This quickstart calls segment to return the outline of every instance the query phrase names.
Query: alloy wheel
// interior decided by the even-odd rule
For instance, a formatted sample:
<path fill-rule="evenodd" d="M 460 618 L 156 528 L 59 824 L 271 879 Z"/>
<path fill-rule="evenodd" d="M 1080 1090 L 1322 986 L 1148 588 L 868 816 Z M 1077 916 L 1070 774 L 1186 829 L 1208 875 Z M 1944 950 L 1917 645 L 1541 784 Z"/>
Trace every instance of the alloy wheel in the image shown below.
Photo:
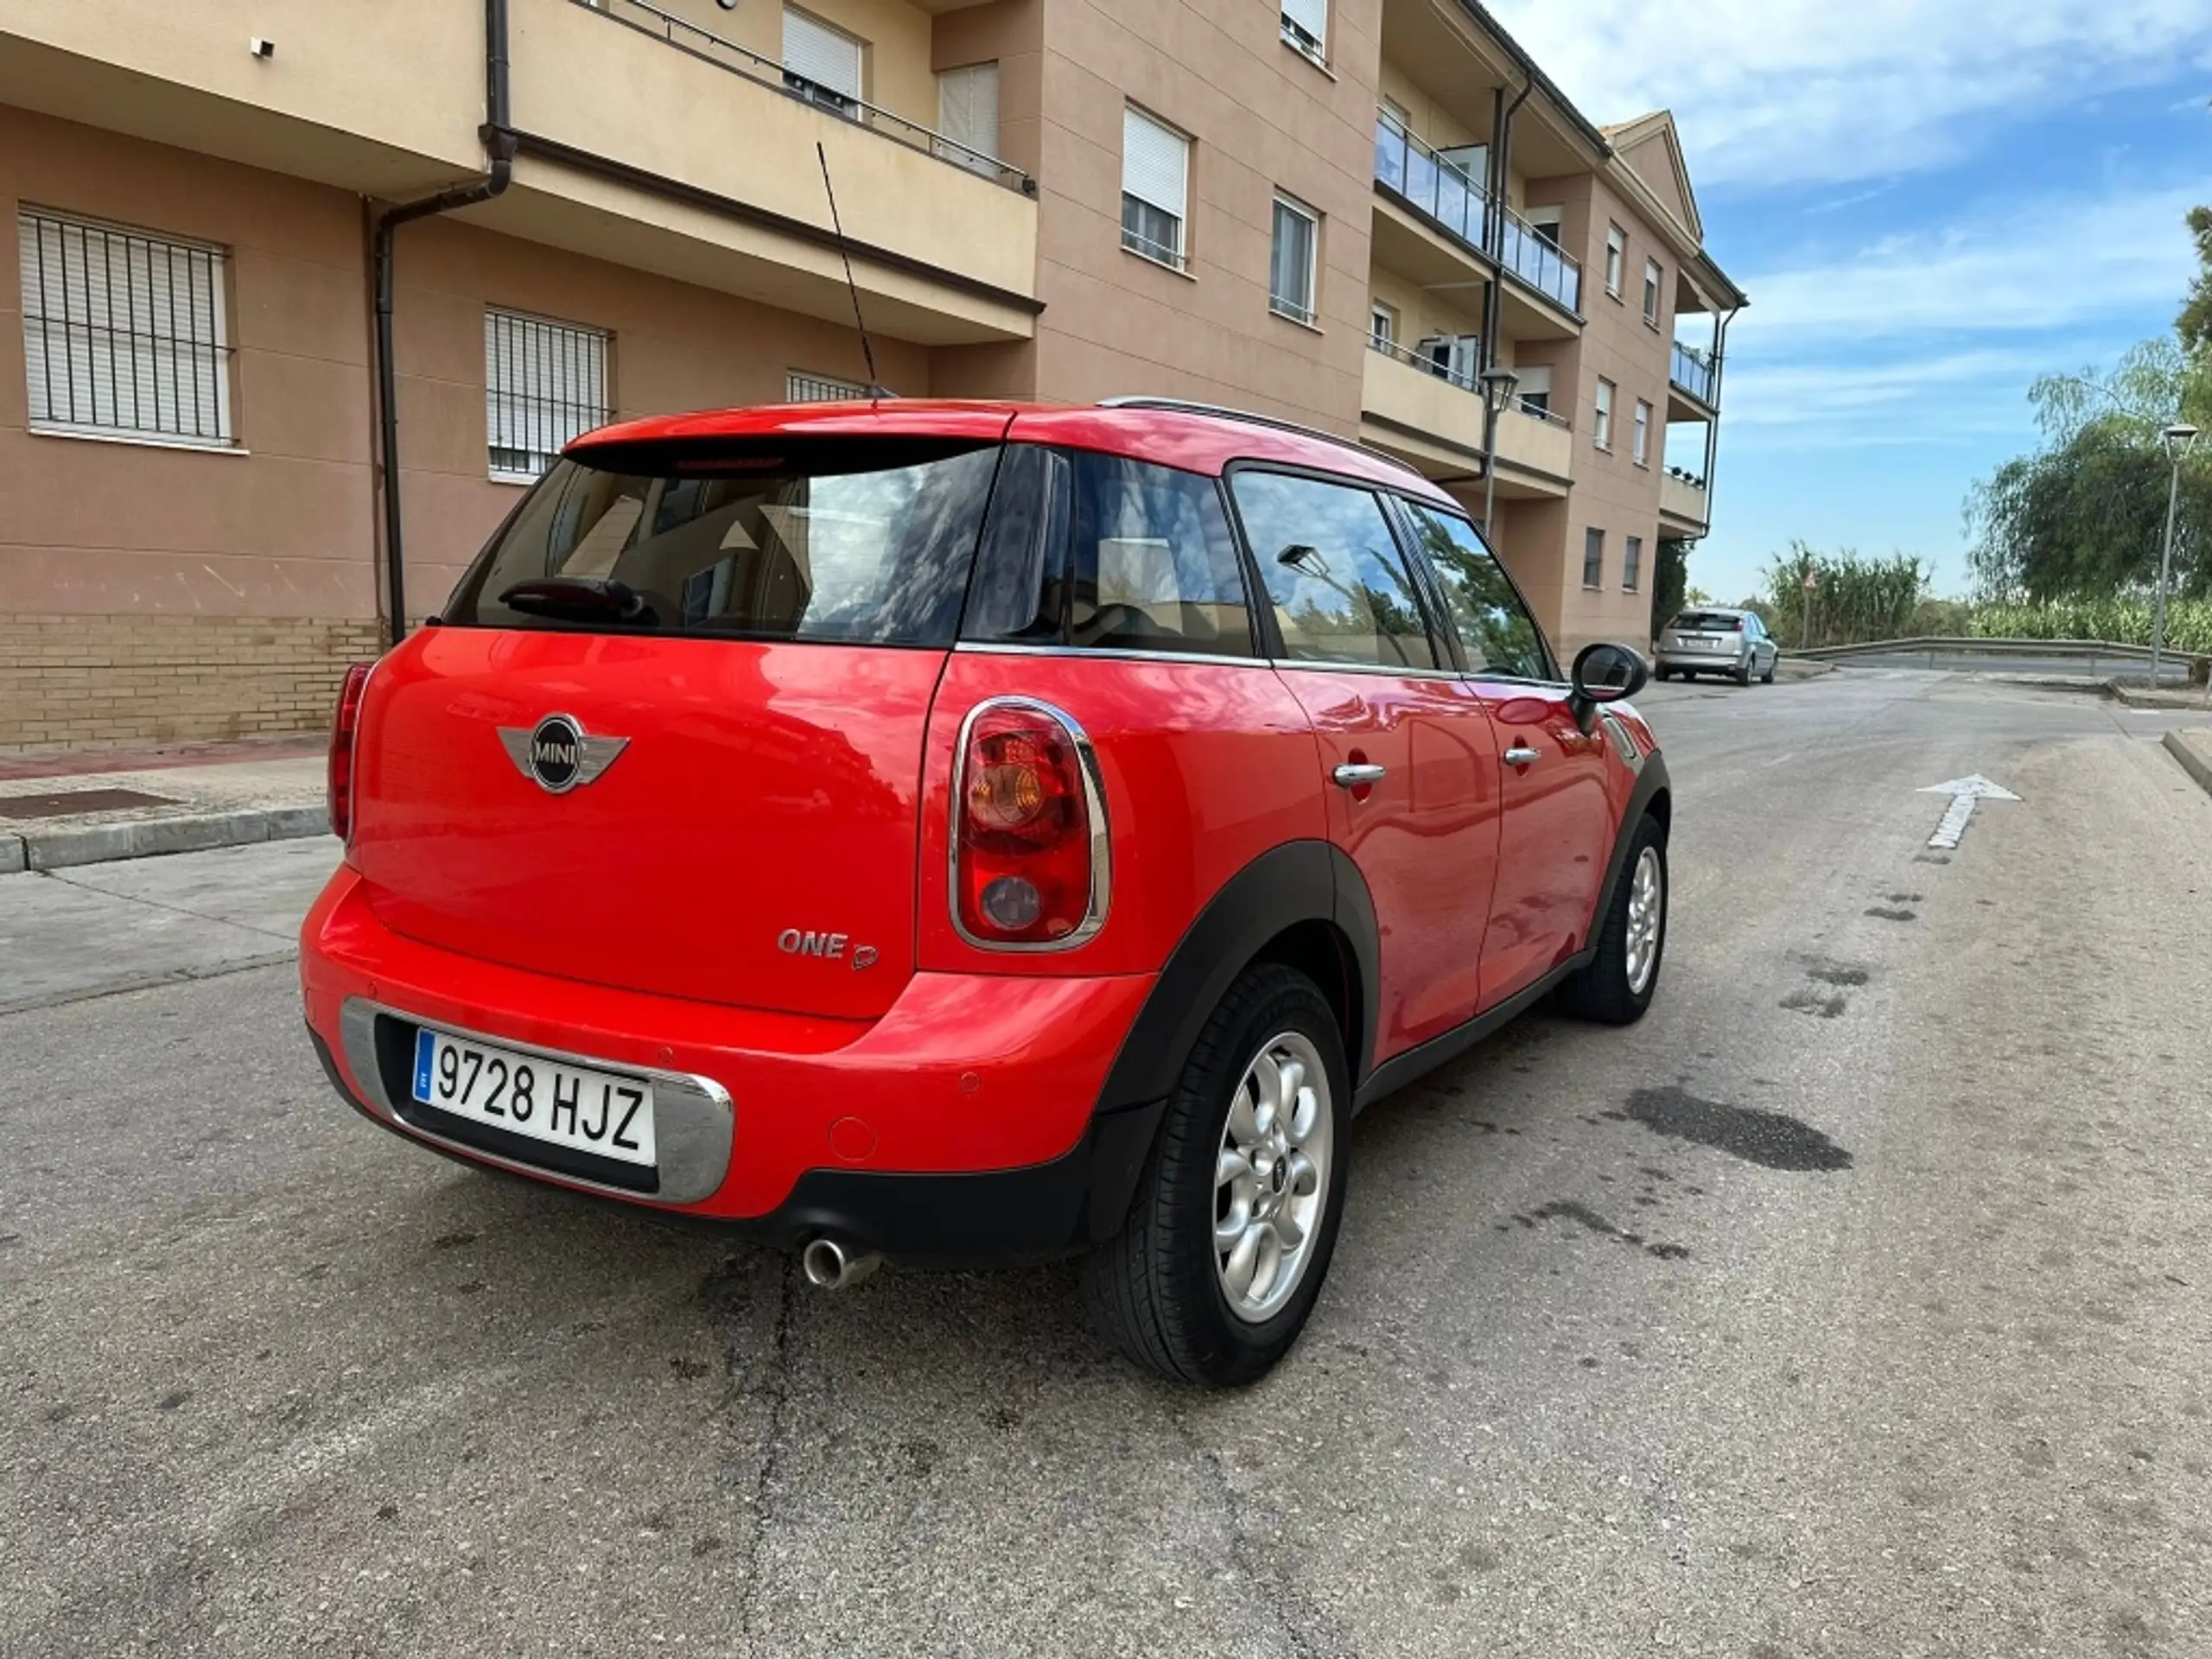
<path fill-rule="evenodd" d="M 1334 1121 L 1327 1071 L 1312 1041 L 1294 1030 L 1269 1038 L 1248 1065 L 1232 1097 L 1217 1155 L 1215 1183 L 1213 1247 L 1218 1281 L 1232 1314 L 1248 1323 L 1262 1323 L 1281 1311 L 1294 1293 L 1313 1254 L 1329 1191 Z"/>

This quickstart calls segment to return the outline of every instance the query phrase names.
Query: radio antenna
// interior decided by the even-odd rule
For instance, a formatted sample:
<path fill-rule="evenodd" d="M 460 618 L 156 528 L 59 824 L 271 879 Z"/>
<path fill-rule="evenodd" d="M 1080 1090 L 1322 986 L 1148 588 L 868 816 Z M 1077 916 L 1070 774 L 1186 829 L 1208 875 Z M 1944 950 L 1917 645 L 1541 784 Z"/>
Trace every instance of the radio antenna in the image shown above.
<path fill-rule="evenodd" d="M 870 340 L 862 315 L 858 289 L 852 274 L 849 255 L 838 213 L 823 144 L 817 140 L 817 149 L 832 219 L 833 227 L 843 268 L 868 375 L 868 394 L 872 400 L 897 396 L 879 382 Z"/>

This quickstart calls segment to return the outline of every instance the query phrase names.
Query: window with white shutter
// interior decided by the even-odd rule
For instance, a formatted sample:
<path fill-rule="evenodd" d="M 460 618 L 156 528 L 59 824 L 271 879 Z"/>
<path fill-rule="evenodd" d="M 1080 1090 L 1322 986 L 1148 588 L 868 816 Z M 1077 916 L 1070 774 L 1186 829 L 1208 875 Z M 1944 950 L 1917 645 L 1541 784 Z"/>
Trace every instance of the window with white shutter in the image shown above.
<path fill-rule="evenodd" d="M 1185 263 L 1185 233 L 1190 140 L 1132 106 L 1125 106 L 1122 189 L 1122 246 L 1181 270 Z"/>
<path fill-rule="evenodd" d="M 818 101 L 842 111 L 863 96 L 863 41 L 797 8 L 787 5 L 783 8 L 783 60 L 787 85 Z"/>
<path fill-rule="evenodd" d="M 1280 10 L 1282 37 L 1307 54 L 1319 60 L 1326 50 L 1327 0 L 1281 0 Z"/>
<path fill-rule="evenodd" d="M 937 77 L 938 97 L 938 133 L 950 143 L 938 146 L 941 156 L 990 175 L 997 174 L 999 64 L 992 61 L 941 71 Z"/>
<path fill-rule="evenodd" d="M 868 397 L 868 389 L 861 385 L 826 376 L 791 369 L 786 375 L 786 402 L 793 404 L 830 402 L 860 399 Z"/>
<path fill-rule="evenodd" d="M 1270 278 L 1270 308 L 1300 323 L 1313 324 L 1316 315 L 1315 272 L 1319 229 L 1318 216 L 1292 198 L 1278 194 L 1274 201 L 1272 234 Z"/>
<path fill-rule="evenodd" d="M 532 480 L 543 474 L 563 447 L 576 436 L 607 423 L 611 416 L 607 385 L 607 334 L 599 330 L 488 308 L 485 315 L 486 369 L 488 467 L 493 478 L 511 481 Z"/>
<path fill-rule="evenodd" d="M 233 444 L 225 252 L 221 248 L 26 207 L 18 211 L 18 229 L 29 423 L 34 429 L 85 433 L 171 444 L 226 447 Z"/>

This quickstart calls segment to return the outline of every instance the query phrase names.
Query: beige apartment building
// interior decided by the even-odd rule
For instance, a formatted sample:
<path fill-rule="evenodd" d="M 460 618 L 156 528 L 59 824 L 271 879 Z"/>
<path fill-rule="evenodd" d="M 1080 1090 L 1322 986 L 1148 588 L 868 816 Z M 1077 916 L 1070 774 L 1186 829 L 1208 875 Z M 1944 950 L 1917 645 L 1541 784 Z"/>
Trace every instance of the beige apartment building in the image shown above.
<path fill-rule="evenodd" d="M 1726 318 L 1744 299 L 1709 258 L 1672 120 L 1593 127 L 1474 0 L 0 0 L 0 235 L 16 238 L 20 283 L 0 285 L 0 753 L 319 729 L 343 664 L 377 651 L 395 611 L 419 621 L 563 442 L 605 421 L 664 410 L 855 395 L 870 383 L 855 301 L 874 341 L 874 380 L 899 394 L 1085 400 L 1138 391 L 1238 406 L 1317 426 L 1404 458 L 1492 520 L 1494 540 L 1558 642 L 1646 638 L 1660 545 L 1705 534 Z M 1676 345 L 1678 318 L 1707 321 L 1710 352 Z"/>

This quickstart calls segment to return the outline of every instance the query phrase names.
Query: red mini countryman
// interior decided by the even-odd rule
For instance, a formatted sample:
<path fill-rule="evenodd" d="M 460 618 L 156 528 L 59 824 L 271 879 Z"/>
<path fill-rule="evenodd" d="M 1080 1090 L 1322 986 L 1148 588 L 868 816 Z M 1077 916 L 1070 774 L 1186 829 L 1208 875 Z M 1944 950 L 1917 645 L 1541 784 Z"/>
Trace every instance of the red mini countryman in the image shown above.
<path fill-rule="evenodd" d="M 837 1287 L 878 1263 L 972 1264 L 1080 1254 L 1096 1321 L 1132 1358 L 1178 1378 L 1224 1385 L 1258 1376 L 1292 1344 L 1322 1287 L 1345 1200 L 1352 1116 L 1548 995 L 1599 1021 L 1633 1021 L 1652 997 L 1664 941 L 1669 785 L 1650 730 L 1622 701 L 1643 683 L 1636 652 L 1595 645 L 1564 677 L 1526 605 L 1459 506 L 1414 473 L 1347 443 L 1229 410 L 1131 399 L 1090 409 L 926 401 L 772 408 L 633 422 L 581 438 L 514 508 L 436 620 L 346 683 L 330 760 L 331 810 L 345 861 L 303 925 L 307 1022 L 333 1083 L 367 1117 L 437 1152 L 606 1197 L 715 1219 L 800 1254 L 810 1281 Z"/>

